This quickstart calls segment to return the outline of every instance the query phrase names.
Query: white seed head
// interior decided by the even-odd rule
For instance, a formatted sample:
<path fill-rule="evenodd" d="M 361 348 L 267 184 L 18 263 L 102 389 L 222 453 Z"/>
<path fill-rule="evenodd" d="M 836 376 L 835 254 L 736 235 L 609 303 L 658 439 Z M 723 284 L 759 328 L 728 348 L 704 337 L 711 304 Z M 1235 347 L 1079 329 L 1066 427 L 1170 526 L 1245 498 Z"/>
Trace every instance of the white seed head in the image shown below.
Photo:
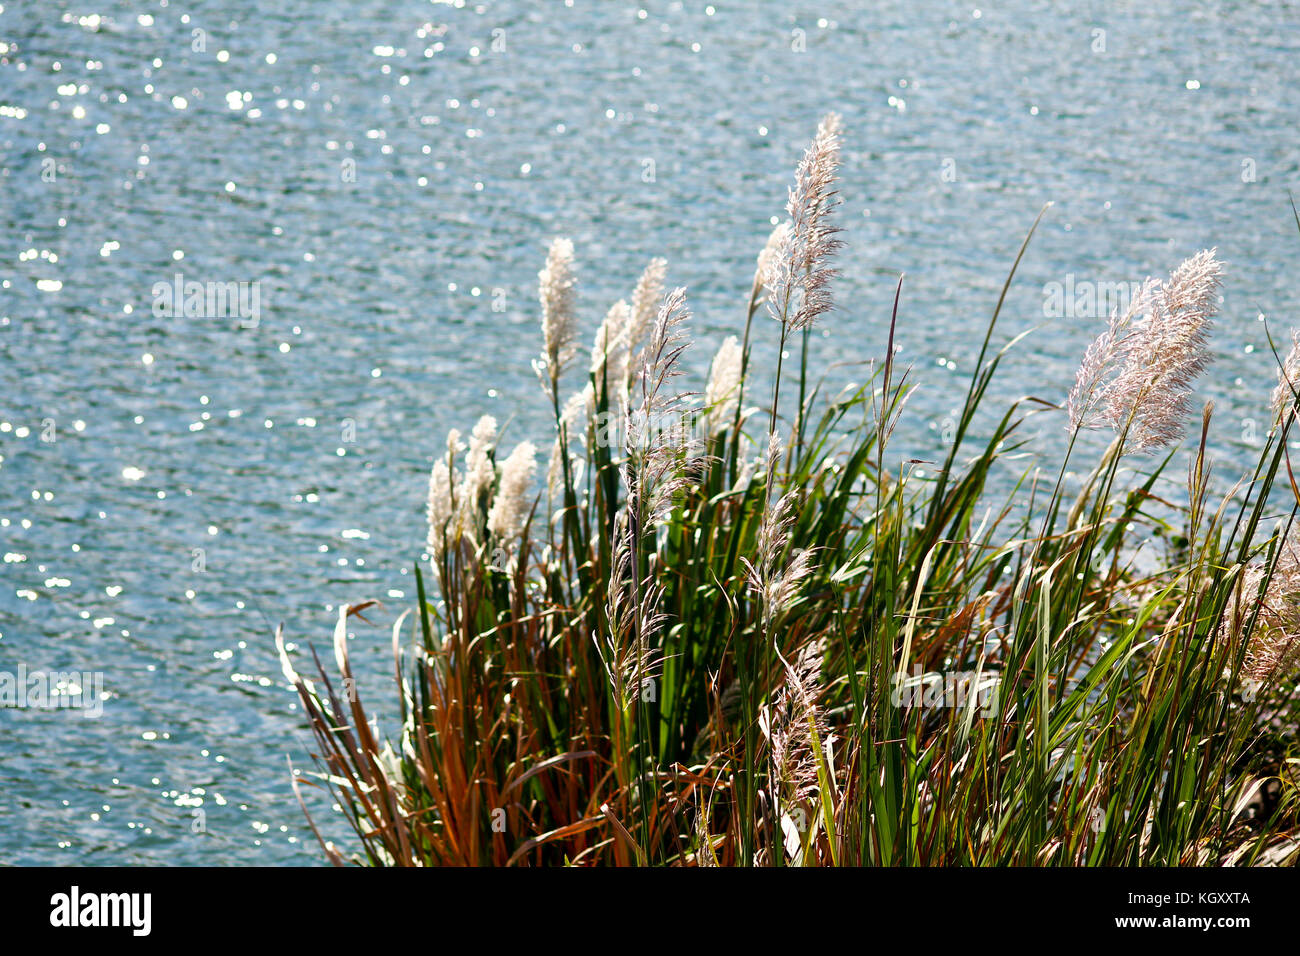
<path fill-rule="evenodd" d="M 626 338 L 629 350 L 635 355 L 643 346 L 655 324 L 664 295 L 664 285 L 667 268 L 666 260 L 658 257 L 650 261 L 639 280 L 633 294 Z"/>
<path fill-rule="evenodd" d="M 536 448 L 531 442 L 525 441 L 517 445 L 502 465 L 500 485 L 488 517 L 488 528 L 500 541 L 509 542 L 519 537 L 528 518 L 531 508 L 530 490 L 536 467 Z"/>
<path fill-rule="evenodd" d="M 1219 629 L 1219 638 L 1238 642 L 1253 615 L 1255 620 L 1244 657 L 1243 670 L 1247 677 L 1262 683 L 1276 676 L 1292 676 L 1300 667 L 1300 547 L 1293 539 L 1297 533 L 1295 528 L 1279 546 L 1273 571 L 1265 585 L 1264 579 L 1268 569 L 1265 562 L 1252 563 L 1243 571 L 1239 586 L 1241 591 L 1233 593 Z"/>
<path fill-rule="evenodd" d="M 1214 250 L 1203 251 L 1183 262 L 1164 283 L 1149 278 L 1122 315 L 1117 309 L 1104 332 L 1089 347 L 1078 371 L 1068 404 L 1071 427 L 1110 427 L 1126 435 L 1137 450 L 1152 451 L 1180 441 L 1193 408 L 1191 398 L 1195 380 L 1210 363 L 1209 338 L 1223 272 Z"/>
<path fill-rule="evenodd" d="M 721 345 L 712 362 L 704 399 L 709 421 L 709 433 L 714 434 L 727 428 L 734 420 L 741 396 L 741 380 L 742 350 L 736 335 L 727 337 Z"/>
<path fill-rule="evenodd" d="M 804 799 L 816 793 L 818 785 L 818 764 L 813 737 L 815 732 L 824 748 L 828 738 L 828 727 L 817 701 L 820 691 L 820 675 L 824 650 L 817 641 L 802 646 L 793 664 L 785 664 L 785 679 L 773 701 L 769 719 L 773 764 L 777 780 L 787 788 L 794 799 Z"/>
<path fill-rule="evenodd" d="M 435 564 L 439 563 L 445 552 L 445 542 L 452 532 L 453 505 L 451 476 L 447 462 L 441 459 L 434 463 L 430 476 L 427 505 L 428 531 L 427 543 L 429 552 Z"/>
<path fill-rule="evenodd" d="M 573 340 L 576 333 L 576 317 L 575 313 L 576 283 L 573 242 L 564 238 L 556 238 L 550 246 L 545 266 L 539 273 L 539 297 L 542 308 L 542 328 L 544 344 L 543 360 L 551 381 L 556 381 L 573 354 Z"/>
<path fill-rule="evenodd" d="M 478 504 L 482 496 L 490 492 L 495 476 L 495 470 L 490 456 L 495 448 L 497 433 L 497 423 L 495 418 L 489 415 L 484 415 L 479 419 L 471 433 L 466 461 L 466 473 L 461 485 L 461 498 L 470 508 Z"/>
<path fill-rule="evenodd" d="M 621 385 L 626 377 L 628 361 L 628 341 L 632 315 L 631 310 L 624 300 L 619 300 L 609 310 L 596 333 L 591 352 L 590 373 L 599 381 L 603 380 L 611 385 Z"/>
<path fill-rule="evenodd" d="M 773 228 L 762 250 L 758 255 L 755 282 L 760 285 L 765 285 L 772 274 L 772 269 L 777 257 L 785 246 L 792 232 L 792 225 L 786 219 Z"/>
<path fill-rule="evenodd" d="M 769 291 L 767 302 L 769 313 L 794 332 L 810 329 L 817 318 L 832 308 L 830 281 L 836 273 L 829 265 L 832 256 L 842 243 L 835 237 L 839 230 L 829 224 L 829 215 L 839 201 L 835 189 L 840 153 L 841 122 L 836 114 L 829 114 L 820 124 L 816 135 L 804 154 L 797 171 L 795 184 L 790 190 L 786 208 L 790 219 L 790 230 L 780 238 L 761 275 L 763 284 Z"/>

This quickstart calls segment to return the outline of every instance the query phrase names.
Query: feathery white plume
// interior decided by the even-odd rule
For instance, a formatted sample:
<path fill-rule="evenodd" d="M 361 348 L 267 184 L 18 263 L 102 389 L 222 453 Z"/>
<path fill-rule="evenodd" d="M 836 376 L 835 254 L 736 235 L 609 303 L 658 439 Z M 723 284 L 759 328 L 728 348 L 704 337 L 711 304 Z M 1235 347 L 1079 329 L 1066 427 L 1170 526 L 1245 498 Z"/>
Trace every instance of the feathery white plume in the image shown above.
<path fill-rule="evenodd" d="M 1203 251 L 1183 262 L 1164 283 L 1149 278 L 1123 315 L 1116 309 L 1106 329 L 1086 351 L 1067 404 L 1072 427 L 1109 427 L 1126 434 L 1139 450 L 1155 450 L 1180 440 L 1192 409 L 1191 394 L 1195 380 L 1210 362 L 1208 340 L 1223 272 L 1214 250 Z"/>
<path fill-rule="evenodd" d="M 781 453 L 781 441 L 773 432 L 769 437 L 766 465 L 769 490 L 768 501 L 760 521 L 756 545 L 756 564 L 742 556 L 750 589 L 761 600 L 764 631 L 770 639 L 770 625 L 775 618 L 792 606 L 802 581 L 815 570 L 811 549 L 797 549 L 783 566 L 781 560 L 787 546 L 790 529 L 796 517 L 797 490 L 790 491 L 775 502 L 771 502 L 770 489 L 774 484 Z"/>
<path fill-rule="evenodd" d="M 592 346 L 590 369 L 592 377 L 601 395 L 618 396 L 625 390 L 630 372 L 630 344 L 629 337 L 632 333 L 633 312 L 625 301 L 620 299 L 612 306 L 598 329 Z M 617 408 L 618 402 L 612 396 L 607 404 L 611 408 Z"/>
<path fill-rule="evenodd" d="M 667 270 L 666 259 L 656 258 L 650 261 L 639 280 L 634 290 L 627 327 L 626 341 L 629 351 L 634 355 L 643 347 L 646 338 L 655 324 L 664 295 L 664 282 Z"/>
<path fill-rule="evenodd" d="M 737 337 L 733 335 L 725 339 L 713 359 L 705 392 L 704 401 L 708 417 L 708 429 L 710 434 L 716 434 L 732 424 L 741 398 L 741 377 L 742 351 Z"/>
<path fill-rule="evenodd" d="M 543 369 L 552 387 L 573 355 L 573 340 L 576 333 L 575 301 L 576 297 L 576 277 L 574 271 L 574 244 L 566 238 L 555 238 L 550 246 L 545 266 L 539 273 L 539 297 L 542 308 L 542 326 L 544 349 L 542 357 Z"/>
<path fill-rule="evenodd" d="M 615 517 L 613 567 L 606 605 L 609 632 L 597 641 L 597 648 L 616 696 L 624 708 L 654 675 L 661 655 L 656 642 L 666 619 L 660 610 L 661 588 L 653 573 L 639 579 L 637 553 L 651 530 L 669 517 L 679 492 L 691 483 L 691 452 L 695 445 L 685 424 L 686 395 L 667 391 L 668 383 L 678 374 L 677 361 L 689 343 L 682 328 L 690 316 L 685 307 L 684 289 L 677 289 L 665 297 L 636 368 L 630 393 L 638 401 L 635 409 L 623 409 L 627 424 L 628 458 L 620 469 L 625 498 Z"/>
<path fill-rule="evenodd" d="M 530 514 L 530 488 L 536 467 L 536 448 L 531 442 L 525 441 L 517 445 L 503 464 L 501 470 L 500 485 L 488 517 L 488 528 L 501 542 L 509 542 L 519 537 Z"/>
<path fill-rule="evenodd" d="M 755 276 L 755 283 L 762 286 L 771 272 L 776 257 L 785 246 L 792 232 L 792 224 L 786 219 L 773 228 L 762 250 L 757 257 L 757 266 Z"/>
<path fill-rule="evenodd" d="M 834 186 L 839 163 L 841 126 L 838 115 L 832 113 L 823 119 L 797 170 L 795 184 L 790 190 L 786 208 L 790 218 L 790 227 L 769 259 L 762 277 L 763 284 L 769 289 L 768 308 L 771 315 L 795 332 L 810 329 L 817 318 L 833 307 L 829 284 L 836 273 L 828 264 L 832 255 L 843 244 L 835 237 L 839 230 L 828 225 L 829 214 L 838 202 Z"/>
<path fill-rule="evenodd" d="M 428 528 L 427 547 L 435 565 L 440 562 L 445 552 L 445 540 L 449 533 L 453 515 L 451 478 L 447 462 L 441 458 L 433 464 L 430 476 L 427 506 Z"/>
<path fill-rule="evenodd" d="M 686 424 L 688 392 L 669 392 L 668 384 L 680 374 L 677 362 L 690 343 L 683 329 L 691 316 L 686 307 L 685 290 L 679 287 L 665 297 L 635 371 L 630 396 L 638 405 L 625 413 L 627 445 L 630 457 L 624 474 L 635 474 L 638 502 L 645 507 L 644 523 L 653 524 L 665 519 L 679 491 L 689 483 L 687 462 L 699 449 Z"/>
<path fill-rule="evenodd" d="M 466 472 L 461 484 L 458 504 L 472 511 L 484 503 L 491 492 L 495 477 L 495 470 L 491 457 L 497 439 L 497 421 L 493 416 L 484 415 L 477 422 L 471 433 L 466 461 Z"/>
<path fill-rule="evenodd" d="M 594 411 L 594 389 L 590 380 L 582 389 L 570 396 L 562 407 L 561 416 L 561 421 L 565 428 L 566 435 L 572 437 L 575 430 L 572 426 L 584 412 L 590 416 Z"/>
<path fill-rule="evenodd" d="M 803 646 L 792 665 L 782 659 L 785 669 L 785 679 L 772 704 L 770 721 L 773 768 L 777 780 L 787 787 L 795 800 L 808 798 L 817 791 L 818 769 L 813 737 L 815 732 L 823 748 L 828 740 L 828 726 L 816 702 L 820 692 L 820 674 L 824 650 L 814 641 Z"/>
<path fill-rule="evenodd" d="M 740 438 L 740 443 L 737 454 L 741 463 L 737 475 L 736 481 L 732 488 L 733 491 L 739 491 L 748 488 L 755 476 L 761 456 L 753 452 L 754 444 L 742 431 Z"/>
<path fill-rule="evenodd" d="M 1221 639 L 1239 640 L 1252 615 L 1257 615 L 1243 663 L 1243 671 L 1247 677 L 1261 683 L 1278 674 L 1289 674 L 1300 666 L 1300 549 L 1292 539 L 1297 529 L 1279 545 L 1273 572 L 1265 586 L 1266 564 L 1261 562 L 1248 565 L 1242 575 L 1239 592 L 1234 593 L 1219 629 Z"/>
<path fill-rule="evenodd" d="M 459 429 L 451 429 L 447 435 L 445 456 L 434 463 L 431 470 L 427 505 L 428 529 L 427 545 L 435 566 L 441 561 L 448 548 L 454 548 L 460 543 L 465 515 L 464 509 L 459 502 L 461 486 L 455 467 L 455 459 L 465 448 Z"/>

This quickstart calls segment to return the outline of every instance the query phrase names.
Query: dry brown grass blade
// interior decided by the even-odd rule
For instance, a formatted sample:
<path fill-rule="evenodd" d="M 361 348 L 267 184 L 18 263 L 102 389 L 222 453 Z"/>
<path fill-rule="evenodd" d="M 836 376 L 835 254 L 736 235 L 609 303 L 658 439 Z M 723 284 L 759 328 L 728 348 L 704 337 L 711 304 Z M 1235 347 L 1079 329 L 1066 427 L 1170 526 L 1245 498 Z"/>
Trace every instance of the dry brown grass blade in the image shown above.
<path fill-rule="evenodd" d="M 585 818 L 574 823 L 561 827 L 525 841 L 512 855 L 507 862 L 507 866 L 512 865 L 533 850 L 547 843 L 568 838 L 590 830 L 601 825 L 605 819 L 602 815 Z"/>
<path fill-rule="evenodd" d="M 645 854 L 630 833 L 613 812 L 608 804 L 601 804 L 600 810 L 604 816 L 613 826 L 617 835 L 627 848 L 632 850 L 639 865 L 645 865 Z"/>
<path fill-rule="evenodd" d="M 501 796 L 505 797 L 528 780 L 540 773 L 557 766 L 575 760 L 597 757 L 599 755 L 595 751 L 588 750 L 561 754 L 543 761 L 531 768 L 525 773 L 508 784 L 501 792 Z"/>
<path fill-rule="evenodd" d="M 347 616 L 354 616 L 369 624 L 374 623 L 365 618 L 362 612 L 372 607 L 383 607 L 382 602 L 374 599 L 359 602 L 357 605 L 347 605 Z"/>

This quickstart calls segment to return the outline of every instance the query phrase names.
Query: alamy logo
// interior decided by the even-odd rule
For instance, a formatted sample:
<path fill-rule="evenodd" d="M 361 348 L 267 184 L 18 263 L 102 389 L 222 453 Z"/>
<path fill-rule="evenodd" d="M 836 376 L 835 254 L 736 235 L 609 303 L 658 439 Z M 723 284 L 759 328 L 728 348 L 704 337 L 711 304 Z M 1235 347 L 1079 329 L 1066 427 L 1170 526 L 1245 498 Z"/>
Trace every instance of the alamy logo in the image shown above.
<path fill-rule="evenodd" d="M 261 310 L 260 281 L 223 282 L 186 280 L 183 273 L 176 273 L 171 282 L 156 282 L 152 288 L 154 317 L 216 318 L 238 318 L 244 328 L 256 328 L 260 322 Z"/>
<path fill-rule="evenodd" d="M 981 717 L 995 717 L 998 712 L 998 691 L 1000 675 L 995 671 L 923 672 L 917 664 L 910 676 L 900 672 L 891 676 L 891 702 L 895 707 L 933 709 L 945 708 L 956 709 L 976 708 Z"/>
<path fill-rule="evenodd" d="M 148 936 L 151 931 L 151 893 L 81 893 L 78 886 L 73 885 L 68 893 L 58 893 L 51 897 L 50 925 L 54 927 L 130 927 L 134 936 Z"/>
<path fill-rule="evenodd" d="M 0 671 L 0 708 L 13 708 L 39 710 L 68 709 L 80 710 L 84 718 L 97 718 L 103 715 L 104 687 L 104 676 L 102 672 L 69 672 L 29 670 L 25 664 L 19 664 L 16 672 Z"/>

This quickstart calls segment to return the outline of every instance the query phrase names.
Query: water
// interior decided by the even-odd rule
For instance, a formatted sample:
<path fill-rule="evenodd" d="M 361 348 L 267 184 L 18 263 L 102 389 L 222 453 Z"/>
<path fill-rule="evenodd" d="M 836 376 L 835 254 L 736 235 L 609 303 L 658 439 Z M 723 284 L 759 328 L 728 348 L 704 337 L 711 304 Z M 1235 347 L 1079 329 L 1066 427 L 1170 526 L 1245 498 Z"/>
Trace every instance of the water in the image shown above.
<path fill-rule="evenodd" d="M 1300 241 L 1285 195 L 1297 181 L 1296 20 L 1286 4 L 1218 3 L 1196 12 L 1172 3 L 870 4 L 690 4 L 349 2 L 5 2 L 0 17 L 0 190 L 0 669 L 102 672 L 104 716 L 0 708 L 0 863 L 316 864 L 320 857 L 289 790 L 286 754 L 302 765 L 310 746 L 271 647 L 276 622 L 297 642 L 327 643 L 338 603 L 384 600 L 352 642 L 364 700 L 388 696 L 388 622 L 412 597 L 427 468 L 446 431 L 489 411 L 509 424 L 507 441 L 547 434 L 529 361 L 537 352 L 535 277 L 551 235 L 574 238 L 582 272 L 586 336 L 654 254 L 670 258 L 670 280 L 691 290 L 698 373 L 740 319 L 755 256 L 780 210 L 796 157 L 824 110 L 840 110 L 847 126 L 841 216 L 847 242 L 837 303 L 812 358 L 837 386 L 880 352 L 897 274 L 906 272 L 898 342 L 922 389 L 894 445 L 899 456 L 934 459 L 1007 268 L 1038 209 L 1053 201 L 1004 312 L 1005 335 L 1041 326 L 1010 358 L 996 396 L 1061 399 L 1098 317 L 1048 317 L 1047 283 L 1132 281 L 1167 271 L 1196 249 L 1215 244 L 1230 267 L 1214 368 L 1202 391 L 1218 403 L 1215 445 L 1229 473 L 1254 455 L 1273 381 L 1261 312 L 1283 338 L 1298 304 L 1293 277 Z M 183 280 L 258 284 L 257 319 L 154 314 L 155 285 Z M 764 324 L 755 353 L 770 367 L 775 336 Z M 1059 440 L 1060 418 L 1042 417 L 1043 442 Z"/>

